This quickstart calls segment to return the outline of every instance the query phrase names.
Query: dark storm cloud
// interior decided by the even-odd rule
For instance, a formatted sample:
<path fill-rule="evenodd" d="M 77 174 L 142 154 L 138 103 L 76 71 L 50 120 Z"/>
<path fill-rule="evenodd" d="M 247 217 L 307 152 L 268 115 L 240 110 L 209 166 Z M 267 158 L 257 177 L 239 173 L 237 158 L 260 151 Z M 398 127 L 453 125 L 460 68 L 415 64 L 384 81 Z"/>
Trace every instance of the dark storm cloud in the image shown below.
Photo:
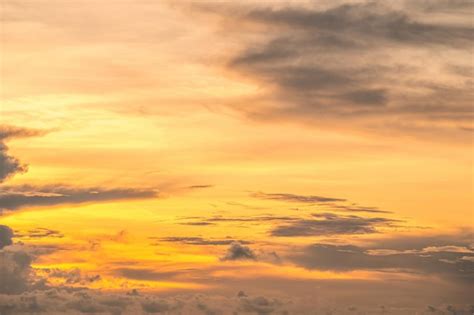
<path fill-rule="evenodd" d="M 0 250 L 7 246 L 12 245 L 12 239 L 14 235 L 13 230 L 9 227 L 4 225 L 0 225 Z"/>
<path fill-rule="evenodd" d="M 213 12 L 229 18 L 234 16 L 240 23 L 239 31 L 227 30 L 257 38 L 243 44 L 244 48 L 230 59 L 227 66 L 265 88 L 269 92 L 258 101 L 233 107 L 254 119 L 298 120 L 309 122 L 343 119 L 346 125 L 372 129 L 381 127 L 369 119 L 377 118 L 392 122 L 383 124 L 384 128 L 404 128 L 404 132 L 414 132 L 420 128 L 416 121 L 430 122 L 422 128 L 442 127 L 441 121 L 454 122 L 462 126 L 468 124 L 472 118 L 472 73 L 464 70 L 457 84 L 445 79 L 454 72 L 444 69 L 438 76 L 429 76 L 430 70 L 457 63 L 460 69 L 472 69 L 468 51 L 474 41 L 472 24 L 466 17 L 474 6 L 463 1 L 414 1 L 398 2 L 369 1 L 365 3 L 334 4 L 331 8 L 316 2 L 311 5 L 294 4 L 274 6 L 203 5 L 207 12 Z M 424 56 L 427 63 L 422 66 L 411 65 L 406 61 L 411 56 Z M 432 19 L 431 14 L 437 12 L 448 14 L 444 21 Z M 456 55 L 440 55 L 439 50 L 460 53 L 460 57 L 451 57 Z M 410 130 L 405 125 L 414 125 Z"/>
<path fill-rule="evenodd" d="M 47 186 L 33 186 L 25 185 L 23 186 L 4 186 L 3 191 L 0 195 L 0 209 L 14 210 L 27 207 L 48 206 L 62 204 L 75 204 L 91 202 L 99 202 L 128 199 L 152 198 L 157 197 L 157 192 L 153 190 L 129 188 L 106 189 L 102 188 L 83 188 L 68 186 L 53 185 Z"/>
<path fill-rule="evenodd" d="M 0 184 L 8 178 L 18 173 L 23 173 L 27 171 L 27 165 L 22 163 L 16 158 L 8 154 L 8 148 L 4 141 L 10 139 L 14 138 L 18 138 L 38 136 L 45 134 L 46 132 L 44 131 L 33 129 L 22 128 L 4 125 L 0 125 Z"/>
<path fill-rule="evenodd" d="M 301 236 L 327 236 L 334 235 L 357 234 L 364 234 L 377 233 L 377 227 L 383 226 L 388 227 L 392 226 L 400 221 L 384 218 L 366 218 L 352 215 L 348 216 L 342 216 L 331 213 L 325 213 L 321 214 L 313 214 L 314 219 L 302 219 L 280 225 L 271 230 L 271 236 L 278 236 L 294 237 Z"/>
<path fill-rule="evenodd" d="M 209 245 L 213 246 L 218 245 L 229 245 L 235 242 L 242 244 L 250 244 L 251 242 L 239 240 L 230 239 L 207 239 L 200 237 L 164 237 L 162 238 L 150 238 L 162 242 L 181 243 L 191 245 L 200 245 L 205 246 Z"/>
<path fill-rule="evenodd" d="M 247 246 L 245 246 L 237 242 L 235 242 L 231 244 L 226 253 L 221 259 L 223 261 L 228 261 L 249 260 L 257 260 L 257 257 L 255 253 Z"/>

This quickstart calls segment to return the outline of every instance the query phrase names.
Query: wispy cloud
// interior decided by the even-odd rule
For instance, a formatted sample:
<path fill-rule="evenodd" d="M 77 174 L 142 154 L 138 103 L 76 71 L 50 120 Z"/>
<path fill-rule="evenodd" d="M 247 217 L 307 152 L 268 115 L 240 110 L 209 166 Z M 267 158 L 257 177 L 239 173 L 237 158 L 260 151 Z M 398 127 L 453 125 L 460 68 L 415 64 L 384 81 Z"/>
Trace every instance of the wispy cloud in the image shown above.
<path fill-rule="evenodd" d="M 242 244 L 249 244 L 252 242 L 240 240 L 236 240 L 231 238 L 221 239 L 207 239 L 200 237 L 180 237 L 173 236 L 169 237 L 151 237 L 149 238 L 160 242 L 180 243 L 190 245 L 198 245 L 205 246 L 209 245 L 213 246 L 218 245 L 229 245 L 235 242 Z"/>
<path fill-rule="evenodd" d="M 278 236 L 294 237 L 299 236 L 322 236 L 377 233 L 378 232 L 377 227 L 389 227 L 401 221 L 390 219 L 377 217 L 375 218 L 366 218 L 352 215 L 350 216 L 343 216 L 331 213 L 324 213 L 322 214 L 313 214 L 314 219 L 302 219 L 280 225 L 271 230 L 271 236 Z"/>
<path fill-rule="evenodd" d="M 135 199 L 154 198 L 158 196 L 158 192 L 154 190 L 150 189 L 122 188 L 111 188 L 89 187 L 84 188 L 61 185 L 35 186 L 26 185 L 21 186 L 2 186 L 3 190 L 0 194 L 0 209 L 15 210 L 27 207 L 31 207 L 48 206 L 62 204 L 78 204 L 92 202 L 103 202 L 117 200 Z"/>
<path fill-rule="evenodd" d="M 325 203 L 330 202 L 347 201 L 344 199 L 327 197 L 310 195 L 300 195 L 285 193 L 269 193 L 257 192 L 252 194 L 253 197 L 263 199 L 272 200 L 287 201 L 291 202 L 312 203 Z"/>
<path fill-rule="evenodd" d="M 331 210 L 336 211 L 362 212 L 373 213 L 392 213 L 389 211 L 383 210 L 376 207 L 371 207 L 358 205 L 353 203 L 349 203 L 347 199 L 341 198 L 337 198 L 313 195 L 304 195 L 288 193 L 272 193 L 256 192 L 251 194 L 252 197 L 260 199 L 280 201 L 287 202 L 298 203 L 310 205 L 319 205 Z"/>
<path fill-rule="evenodd" d="M 337 122 L 347 128 L 381 129 L 382 127 L 410 133 L 423 128 L 445 128 L 447 121 L 453 125 L 469 126 L 472 115 L 470 104 L 473 94 L 470 79 L 445 70 L 448 65 L 457 64 L 463 69 L 470 69 L 468 49 L 473 44 L 472 25 L 466 17 L 472 7 L 467 5 L 426 5 L 426 1 L 398 2 L 363 1 L 346 3 L 336 2 L 331 5 L 314 2 L 308 5 L 289 4 L 276 6 L 271 4 L 257 6 L 228 4 L 208 4 L 197 6 L 203 12 L 234 18 L 241 26 L 238 31 L 226 27 L 227 32 L 233 32 L 244 38 L 259 34 L 254 40 L 242 41 L 243 48 L 228 61 L 227 68 L 252 80 L 266 92 L 261 98 L 248 104 L 239 103 L 233 108 L 254 119 L 267 120 L 298 121 L 331 127 L 327 122 Z M 424 67 L 409 60 L 423 56 L 430 60 L 430 67 Z M 430 19 L 430 14 L 445 14 L 445 19 L 441 21 Z M 452 51 L 454 55 L 438 54 L 439 48 Z M 436 70 L 437 76 L 429 75 Z M 457 126 L 451 130 L 457 132 Z"/>

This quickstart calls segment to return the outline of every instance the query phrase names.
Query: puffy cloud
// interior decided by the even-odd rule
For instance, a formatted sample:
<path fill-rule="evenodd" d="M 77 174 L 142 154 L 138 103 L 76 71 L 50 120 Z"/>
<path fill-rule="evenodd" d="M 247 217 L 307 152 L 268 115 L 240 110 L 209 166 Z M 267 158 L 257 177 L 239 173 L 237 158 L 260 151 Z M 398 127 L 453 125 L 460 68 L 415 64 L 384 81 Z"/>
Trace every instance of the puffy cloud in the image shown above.
<path fill-rule="evenodd" d="M 256 260 L 257 258 L 256 254 L 247 246 L 245 246 L 237 242 L 235 242 L 231 244 L 226 253 L 221 259 L 223 261 L 227 261 L 248 260 Z"/>
<path fill-rule="evenodd" d="M 27 290 L 31 283 L 30 275 L 31 271 L 30 262 L 31 264 L 31 257 L 23 251 L 10 251 L 2 250 L 0 253 L 0 294 L 18 294 Z"/>
<path fill-rule="evenodd" d="M 12 245 L 12 239 L 14 235 L 13 230 L 9 227 L 4 225 L 0 225 L 0 250 L 7 246 Z"/>
<path fill-rule="evenodd" d="M 92 187 L 84 188 L 58 185 L 42 186 L 35 186 L 25 185 L 23 186 L 4 186 L 3 190 L 0 194 L 0 209 L 14 210 L 26 207 L 47 206 L 62 204 L 74 204 L 92 202 L 102 202 L 107 201 L 129 199 L 152 198 L 158 196 L 155 190 L 146 189 L 124 188 L 113 188 L 109 189 Z"/>
<path fill-rule="evenodd" d="M 46 132 L 45 131 L 2 125 L 0 125 L 0 183 L 17 173 L 23 173 L 27 171 L 27 165 L 22 163 L 16 158 L 8 154 L 8 148 L 4 141 L 8 139 L 15 138 L 30 137 L 42 135 Z"/>
<path fill-rule="evenodd" d="M 4 143 L 0 141 L 0 183 L 17 173 L 23 173 L 27 171 L 27 165 L 23 164 L 16 158 L 8 154 L 8 147 Z"/>
<path fill-rule="evenodd" d="M 313 214 L 314 219 L 300 219 L 277 226 L 271 230 L 271 236 L 285 236 L 289 237 L 298 236 L 324 236 L 333 235 L 356 234 L 362 234 L 377 233 L 377 227 L 384 226 L 392 226 L 399 221 L 391 219 L 377 217 L 375 218 L 366 218 L 352 215 L 348 216 L 343 216 L 331 213 L 325 213 L 321 214 Z"/>

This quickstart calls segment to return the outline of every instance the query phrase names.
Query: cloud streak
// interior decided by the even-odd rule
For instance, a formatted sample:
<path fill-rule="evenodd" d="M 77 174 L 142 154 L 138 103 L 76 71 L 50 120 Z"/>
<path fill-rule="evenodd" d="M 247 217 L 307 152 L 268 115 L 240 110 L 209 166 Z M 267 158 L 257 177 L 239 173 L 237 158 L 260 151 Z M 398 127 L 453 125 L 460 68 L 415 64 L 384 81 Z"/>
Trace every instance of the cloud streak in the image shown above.
<path fill-rule="evenodd" d="M 336 198 L 312 195 L 303 195 L 287 193 L 271 193 L 257 192 L 251 194 L 252 197 L 260 199 L 269 200 L 297 203 L 312 205 L 321 205 L 326 207 L 331 210 L 336 211 L 362 212 L 373 213 L 391 213 L 390 211 L 382 210 L 378 208 L 374 207 L 361 206 L 356 204 L 349 204 L 347 199 L 340 198 Z"/>
<path fill-rule="evenodd" d="M 352 215 L 348 216 L 343 216 L 331 213 L 324 213 L 322 214 L 313 214 L 314 219 L 302 219 L 280 225 L 271 230 L 271 236 L 289 237 L 310 236 L 352 235 L 350 234 L 369 234 L 378 232 L 377 227 L 390 227 L 401 221 L 390 219 L 377 217 L 375 218 L 366 218 Z"/>
<path fill-rule="evenodd" d="M 23 186 L 4 186 L 3 191 L 0 195 L 0 209 L 13 210 L 29 207 L 51 206 L 62 204 L 79 204 L 91 202 L 102 202 L 118 200 L 134 199 L 155 198 L 159 194 L 154 190 L 130 188 L 103 188 L 95 187 L 83 188 L 68 186 L 57 185 L 41 186 L 35 186 L 25 185 Z"/>
<path fill-rule="evenodd" d="M 250 244 L 251 242 L 239 240 L 235 240 L 230 238 L 228 239 L 207 239 L 200 237 L 170 237 L 156 238 L 152 237 L 151 239 L 156 240 L 160 242 L 179 243 L 189 245 L 210 246 L 229 245 L 237 241 L 239 244 Z"/>

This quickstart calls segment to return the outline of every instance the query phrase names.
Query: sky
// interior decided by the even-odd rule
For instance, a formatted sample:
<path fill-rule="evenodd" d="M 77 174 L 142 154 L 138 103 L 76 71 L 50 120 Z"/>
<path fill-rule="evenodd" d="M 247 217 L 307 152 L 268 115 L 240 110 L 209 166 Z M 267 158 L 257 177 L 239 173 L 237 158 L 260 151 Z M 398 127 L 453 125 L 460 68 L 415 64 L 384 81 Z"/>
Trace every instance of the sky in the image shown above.
<path fill-rule="evenodd" d="M 0 314 L 471 314 L 474 273 L 473 72 L 473 3 L 465 0 L 333 1 L 128 0 L 112 1 L 88 0 L 5 0 L 1 4 L 0 93 Z"/>

